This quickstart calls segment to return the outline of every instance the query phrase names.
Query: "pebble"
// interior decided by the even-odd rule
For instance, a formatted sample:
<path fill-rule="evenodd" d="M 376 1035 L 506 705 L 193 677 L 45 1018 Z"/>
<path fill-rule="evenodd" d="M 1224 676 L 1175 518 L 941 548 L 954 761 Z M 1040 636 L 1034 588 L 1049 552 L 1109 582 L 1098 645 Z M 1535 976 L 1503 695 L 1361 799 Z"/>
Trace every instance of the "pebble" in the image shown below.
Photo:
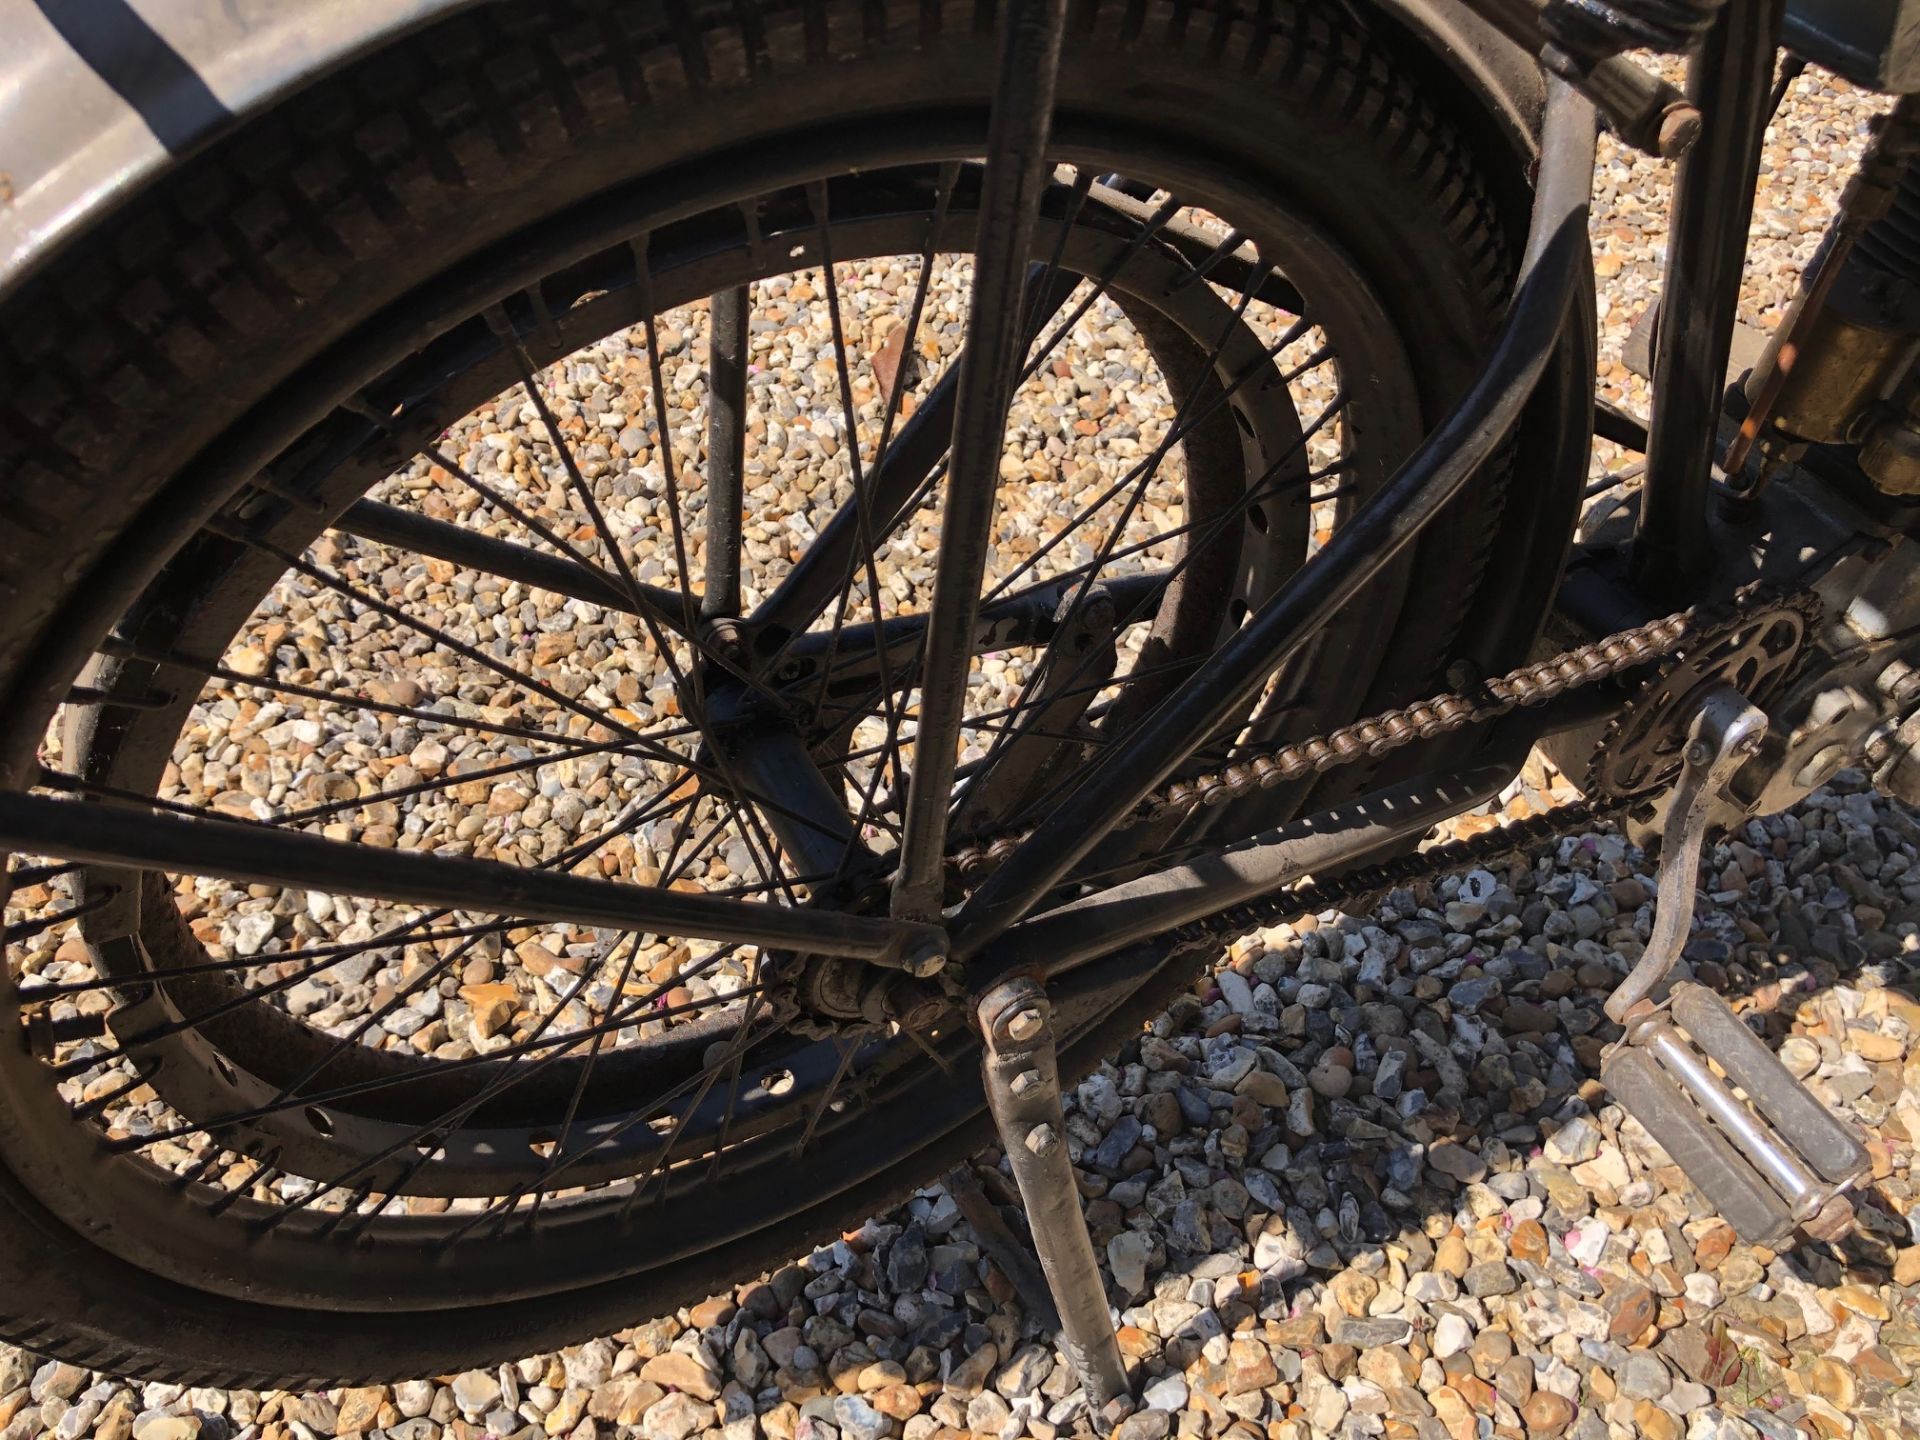
<path fill-rule="evenodd" d="M 670 1390 L 684 1391 L 702 1400 L 712 1400 L 718 1397 L 722 1379 L 711 1367 L 684 1351 L 674 1350 L 647 1360 L 640 1370 L 642 1379 Z"/>
<path fill-rule="evenodd" d="M 683 1440 L 710 1425 L 715 1417 L 713 1407 L 683 1392 L 674 1392 L 663 1397 L 646 1410 L 640 1424 L 649 1440 Z"/>
<path fill-rule="evenodd" d="M 1520 1408 L 1529 1436 L 1550 1437 L 1562 1435 L 1573 1422 L 1578 1412 L 1573 1400 L 1545 1390 L 1537 1390 Z"/>
<path fill-rule="evenodd" d="M 1127 1230 L 1120 1233 L 1108 1242 L 1107 1253 L 1110 1270 L 1116 1285 L 1129 1295 L 1138 1295 L 1145 1287 L 1148 1262 L 1152 1253 L 1152 1240 L 1146 1235 L 1136 1230 Z"/>
<path fill-rule="evenodd" d="M 453 1401 L 463 1413 L 473 1417 L 483 1414 L 497 1402 L 501 1395 L 501 1387 L 497 1378 L 490 1372 L 474 1370 L 461 1373 L 452 1380 L 451 1389 Z"/>
<path fill-rule="evenodd" d="M 1472 1341 L 1472 1332 L 1469 1321 L 1458 1312 L 1450 1310 L 1442 1314 L 1435 1328 L 1433 1338 L 1433 1352 L 1436 1358 L 1444 1360 L 1465 1350 Z"/>

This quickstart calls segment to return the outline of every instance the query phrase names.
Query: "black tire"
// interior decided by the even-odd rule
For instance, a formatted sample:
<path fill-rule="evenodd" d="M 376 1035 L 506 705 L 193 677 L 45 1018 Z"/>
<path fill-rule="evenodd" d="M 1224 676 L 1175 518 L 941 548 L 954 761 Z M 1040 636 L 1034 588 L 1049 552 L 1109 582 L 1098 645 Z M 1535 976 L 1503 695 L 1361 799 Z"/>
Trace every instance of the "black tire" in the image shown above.
<path fill-rule="evenodd" d="M 173 172 L 68 251 L 0 310 L 0 428 L 9 438 L 0 465 L 0 693 L 11 716 L 0 785 L 22 784 L 35 736 L 119 608 L 230 495 L 217 454 L 244 446 L 249 409 L 426 277 L 625 181 L 772 142 L 799 125 L 877 125 L 931 105 L 983 115 L 995 50 L 989 10 L 868 1 L 583 4 L 487 8 L 435 27 L 330 77 Z M 1505 230 L 1474 157 L 1383 48 L 1337 8 L 1274 5 L 1260 24 L 1230 6 L 1204 21 L 1191 5 L 1096 3 L 1075 6 L 1061 79 L 1061 112 L 1089 125 L 1198 149 L 1241 181 L 1310 197 L 1383 297 L 1420 360 L 1426 424 L 1465 386 L 1508 280 Z M 246 1303 L 173 1283 L 116 1258 L 61 1221 L 0 1163 L 0 1338 L 80 1364 L 194 1384 L 292 1387 L 401 1378 L 549 1348 L 698 1299 L 883 1206 L 978 1147 L 990 1133 L 979 1120 L 936 1138 L 897 1167 L 737 1244 L 621 1280 L 516 1304 L 437 1312 L 309 1310 Z M 1499 587 L 1482 579 L 1504 492 L 1496 466 L 1423 542 L 1398 614 L 1385 618 L 1370 702 L 1424 685 L 1459 627 Z M 1130 1000 L 1068 1053 L 1075 1074 L 1111 1054 L 1189 980 L 1197 954 L 1162 960 Z M 1546 595 L 1502 597 L 1538 614 Z M 0 1114 L 0 1161 L 12 1118 Z"/>

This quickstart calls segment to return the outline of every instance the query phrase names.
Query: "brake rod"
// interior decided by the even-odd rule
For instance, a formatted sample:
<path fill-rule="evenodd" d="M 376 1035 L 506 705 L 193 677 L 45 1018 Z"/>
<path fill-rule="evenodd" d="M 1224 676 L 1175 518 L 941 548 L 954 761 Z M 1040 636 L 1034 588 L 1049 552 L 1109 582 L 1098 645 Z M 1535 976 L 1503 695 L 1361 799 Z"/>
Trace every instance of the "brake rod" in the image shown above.
<path fill-rule="evenodd" d="M 392 902 L 748 944 L 887 963 L 944 946 L 938 927 L 910 921 L 792 908 L 606 881 L 497 862 L 368 847 L 295 832 L 262 833 L 259 827 L 141 812 L 127 807 L 0 793 L 0 848 L 97 863 L 358 896 Z"/>

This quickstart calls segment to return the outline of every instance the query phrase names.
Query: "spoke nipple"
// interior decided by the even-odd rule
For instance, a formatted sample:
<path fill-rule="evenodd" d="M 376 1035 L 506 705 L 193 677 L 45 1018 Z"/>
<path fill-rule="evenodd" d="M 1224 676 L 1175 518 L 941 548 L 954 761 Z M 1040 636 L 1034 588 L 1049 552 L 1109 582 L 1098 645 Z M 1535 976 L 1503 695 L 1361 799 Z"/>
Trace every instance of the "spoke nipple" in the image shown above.
<path fill-rule="evenodd" d="M 1026 1134 L 1024 1143 L 1031 1152 L 1038 1156 L 1044 1156 L 1052 1152 L 1058 1141 L 1057 1133 L 1050 1124 L 1042 1123 L 1032 1127 Z"/>
<path fill-rule="evenodd" d="M 1017 1075 L 1012 1081 L 1010 1087 L 1013 1094 L 1017 1096 L 1024 1096 L 1041 1087 L 1043 1078 L 1038 1070 L 1026 1070 Z"/>
<path fill-rule="evenodd" d="M 1044 1017 L 1037 1007 L 1029 1006 L 1017 1011 L 1005 1021 L 1005 1032 L 1009 1039 L 1017 1043 L 1024 1043 L 1038 1037 L 1045 1025 Z"/>

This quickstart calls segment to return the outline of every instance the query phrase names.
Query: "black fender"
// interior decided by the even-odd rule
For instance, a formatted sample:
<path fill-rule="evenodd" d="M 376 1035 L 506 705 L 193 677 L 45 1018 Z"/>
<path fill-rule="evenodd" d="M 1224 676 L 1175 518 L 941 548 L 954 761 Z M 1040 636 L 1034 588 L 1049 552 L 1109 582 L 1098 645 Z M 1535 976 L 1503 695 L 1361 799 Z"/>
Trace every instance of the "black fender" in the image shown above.
<path fill-rule="evenodd" d="M 4 297 L 73 237 L 89 230 L 165 170 L 322 76 L 423 26 L 490 0 L 143 0 L 137 10 L 129 0 L 0 0 L 0 299 Z M 1533 64 L 1458 0 L 1344 0 L 1395 37 L 1395 48 L 1449 93 L 1449 118 L 1521 156 L 1530 156 L 1542 101 L 1541 81 Z"/>

